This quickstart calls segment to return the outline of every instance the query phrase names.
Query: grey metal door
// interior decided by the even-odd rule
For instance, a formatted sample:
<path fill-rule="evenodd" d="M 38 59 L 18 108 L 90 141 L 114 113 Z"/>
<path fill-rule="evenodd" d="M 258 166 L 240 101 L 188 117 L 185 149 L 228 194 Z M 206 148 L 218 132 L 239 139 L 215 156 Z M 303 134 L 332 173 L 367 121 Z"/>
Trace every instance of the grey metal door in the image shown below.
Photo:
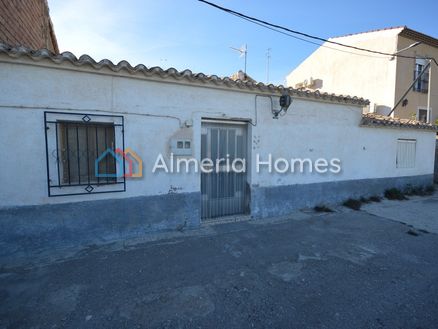
<path fill-rule="evenodd" d="M 247 206 L 246 170 L 242 171 L 242 161 L 235 160 L 237 172 L 232 167 L 227 165 L 226 160 L 231 165 L 235 159 L 241 159 L 246 161 L 246 125 L 242 124 L 231 124 L 203 123 L 201 137 L 201 159 L 211 159 L 214 164 L 212 173 L 201 173 L 202 215 L 202 219 L 208 219 L 225 216 L 245 213 Z M 218 159 L 225 159 L 225 161 L 220 161 L 217 166 Z M 246 163 L 246 169 L 248 168 L 248 163 Z"/>

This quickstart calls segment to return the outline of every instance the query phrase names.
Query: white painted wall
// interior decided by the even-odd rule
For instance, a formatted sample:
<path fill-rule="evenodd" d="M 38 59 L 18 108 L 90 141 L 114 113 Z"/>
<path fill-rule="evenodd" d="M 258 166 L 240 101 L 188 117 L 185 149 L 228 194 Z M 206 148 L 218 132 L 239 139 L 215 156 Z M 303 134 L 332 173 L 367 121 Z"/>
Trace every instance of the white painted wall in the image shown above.
<path fill-rule="evenodd" d="M 180 130 L 180 121 L 193 120 L 193 139 L 194 157 L 200 158 L 201 117 L 255 119 L 255 94 L 246 92 L 166 82 L 129 77 L 128 73 L 115 76 L 85 68 L 75 71 L 71 68 L 52 64 L 4 59 L 0 64 L 0 153 L 2 157 L 0 176 L 0 207 L 31 205 L 166 194 L 171 187 L 181 188 L 178 193 L 200 191 L 200 174 L 168 174 L 151 172 L 156 156 L 160 153 L 168 153 L 169 139 Z M 258 125 L 249 129 L 251 145 L 251 173 L 249 180 L 251 184 L 261 186 L 286 185 L 341 180 L 433 174 L 435 138 L 434 133 L 416 130 L 359 127 L 362 109 L 356 106 L 319 102 L 308 99 L 295 99 L 287 115 L 277 120 L 272 119 L 268 99 L 260 97 L 258 101 Z M 47 194 L 46 162 L 43 112 L 50 109 L 56 111 L 69 111 L 99 114 L 122 114 L 125 120 L 125 145 L 135 150 L 144 159 L 144 177 L 140 179 L 127 179 L 127 192 L 50 198 Z M 254 169 L 256 152 L 267 158 L 268 153 L 287 158 L 304 158 L 335 157 L 341 159 L 343 169 L 340 175 L 302 174 L 271 174 L 264 172 L 257 174 Z M 411 169 L 396 169 L 395 160 L 397 138 L 417 138 L 416 168 Z M 162 115 L 175 117 L 155 117 Z"/>
<path fill-rule="evenodd" d="M 324 92 L 362 97 L 371 101 L 370 111 L 374 113 L 374 107 L 379 114 L 387 114 L 395 104 L 395 95 L 397 60 L 391 61 L 385 56 L 350 49 L 326 42 L 308 57 L 287 76 L 287 85 L 293 87 L 298 83 L 310 78 L 322 80 L 322 87 L 317 89 Z M 394 53 L 397 49 L 397 37 L 402 28 L 356 34 L 330 39 L 332 41 L 357 47 L 388 53 Z"/>

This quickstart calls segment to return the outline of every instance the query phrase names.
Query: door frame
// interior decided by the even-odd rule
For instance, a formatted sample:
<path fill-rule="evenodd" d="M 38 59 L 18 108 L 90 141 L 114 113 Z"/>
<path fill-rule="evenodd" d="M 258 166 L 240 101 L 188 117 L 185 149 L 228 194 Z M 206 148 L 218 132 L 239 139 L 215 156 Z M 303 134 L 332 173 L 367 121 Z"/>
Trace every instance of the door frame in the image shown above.
<path fill-rule="evenodd" d="M 249 144 L 251 140 L 250 134 L 251 130 L 249 127 L 250 119 L 228 119 L 218 118 L 204 117 L 201 118 L 200 127 L 199 139 L 202 140 L 202 132 L 205 125 L 211 124 L 215 124 L 227 126 L 235 125 L 242 126 L 245 131 L 245 136 L 244 140 L 246 169 L 245 174 L 245 205 L 242 213 L 217 217 L 209 218 L 203 218 L 203 207 L 202 192 L 201 193 L 201 210 L 200 217 L 201 222 L 212 221 L 219 221 L 222 219 L 231 217 L 238 218 L 249 215 L 251 211 L 251 204 L 250 199 L 251 197 L 249 185 L 250 185 L 251 160 L 250 149 Z M 200 155 L 200 160 L 202 160 L 202 142 L 200 142 L 200 146 L 201 150 Z M 202 177 L 201 173 L 200 182 L 200 191 L 202 191 Z"/>

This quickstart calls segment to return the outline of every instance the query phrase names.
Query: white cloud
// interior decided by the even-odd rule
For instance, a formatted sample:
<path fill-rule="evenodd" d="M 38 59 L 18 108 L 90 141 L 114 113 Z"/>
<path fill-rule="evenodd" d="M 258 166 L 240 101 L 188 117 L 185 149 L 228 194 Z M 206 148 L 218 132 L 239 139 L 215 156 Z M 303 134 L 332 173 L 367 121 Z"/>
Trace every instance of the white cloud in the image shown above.
<path fill-rule="evenodd" d="M 152 50 L 157 47 L 139 47 L 136 49 L 129 45 L 134 44 L 135 31 L 127 31 L 125 23 L 134 19 L 135 11 L 129 11 L 127 6 L 123 6 L 117 5 L 121 2 L 100 0 L 76 0 L 72 1 L 58 0 L 49 0 L 50 11 L 59 45 L 60 51 L 70 51 L 77 56 L 84 54 L 88 54 L 96 60 L 107 58 L 115 62 L 125 59 L 135 64 L 149 60 L 143 55 L 147 52 Z"/>
<path fill-rule="evenodd" d="M 227 47 L 236 43 L 220 41 L 220 36 L 229 34 L 216 31 L 212 36 L 204 23 L 199 22 L 204 16 L 200 16 L 204 8 L 192 1 L 158 0 L 48 0 L 60 51 L 70 51 L 78 57 L 83 54 L 91 55 L 96 61 L 106 58 L 116 63 L 125 59 L 133 65 L 141 63 L 149 67 L 160 66 L 164 68 L 173 67 L 179 70 L 190 69 L 195 72 L 203 72 L 207 74 L 228 75 L 242 67 L 242 60 Z"/>

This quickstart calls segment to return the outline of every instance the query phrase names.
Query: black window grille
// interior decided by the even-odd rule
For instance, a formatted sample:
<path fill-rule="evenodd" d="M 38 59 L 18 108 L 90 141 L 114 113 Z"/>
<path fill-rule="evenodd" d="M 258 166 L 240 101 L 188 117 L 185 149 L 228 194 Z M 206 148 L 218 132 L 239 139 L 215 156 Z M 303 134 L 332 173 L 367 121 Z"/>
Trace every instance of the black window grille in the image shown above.
<path fill-rule="evenodd" d="M 124 125 L 123 116 L 98 115 L 81 113 L 53 112 L 45 112 L 44 116 L 45 126 L 47 170 L 48 196 L 59 196 L 98 193 L 121 192 L 126 191 L 126 183 L 124 175 L 125 169 L 125 158 L 116 155 L 119 150 L 124 151 Z"/>

